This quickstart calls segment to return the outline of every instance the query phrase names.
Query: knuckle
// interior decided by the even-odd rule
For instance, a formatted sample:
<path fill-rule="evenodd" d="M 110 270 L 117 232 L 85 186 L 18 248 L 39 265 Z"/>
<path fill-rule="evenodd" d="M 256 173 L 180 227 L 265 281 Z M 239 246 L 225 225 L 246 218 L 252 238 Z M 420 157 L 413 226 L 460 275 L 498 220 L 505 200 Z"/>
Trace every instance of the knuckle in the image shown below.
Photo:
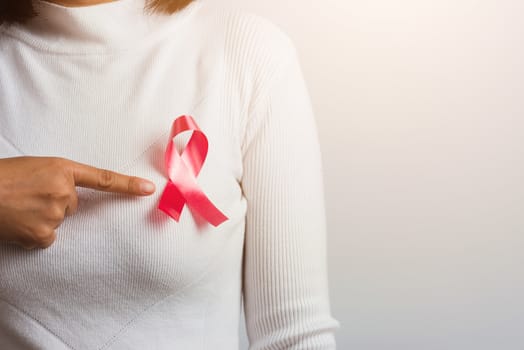
<path fill-rule="evenodd" d="M 27 250 L 31 250 L 36 248 L 37 247 L 36 243 L 24 242 L 22 243 L 18 243 L 18 245 L 19 245 L 23 248 Z"/>
<path fill-rule="evenodd" d="M 52 200 L 60 202 L 66 200 L 70 195 L 69 191 L 66 188 L 62 187 L 58 187 L 53 191 L 49 193 L 49 196 Z"/>
<path fill-rule="evenodd" d="M 136 177 L 130 177 L 128 180 L 127 185 L 127 189 L 129 193 L 131 193 L 135 191 L 135 190 L 139 185 L 139 179 Z"/>
<path fill-rule="evenodd" d="M 70 210 L 72 213 L 76 213 L 78 210 L 78 206 L 79 206 L 78 202 L 78 198 L 75 196 L 73 196 L 69 205 Z"/>
<path fill-rule="evenodd" d="M 42 227 L 34 232 L 33 235 L 33 241 L 29 243 L 38 246 L 40 246 L 47 243 L 51 240 L 54 240 L 54 231 L 47 227 Z"/>
<path fill-rule="evenodd" d="M 18 241 L 12 242 L 18 245 L 27 250 L 30 250 L 36 248 L 38 243 L 32 236 L 28 236 L 26 237 L 22 237 L 17 240 Z"/>
<path fill-rule="evenodd" d="M 71 205 L 66 208 L 65 217 L 70 216 L 71 216 L 77 213 L 77 208 L 73 206 L 72 207 Z"/>
<path fill-rule="evenodd" d="M 78 207 L 74 205 L 73 206 L 72 204 L 67 207 L 67 214 L 69 215 L 73 215 L 77 213 L 78 209 Z"/>
<path fill-rule="evenodd" d="M 98 186 L 101 188 L 109 188 L 113 185 L 115 181 L 115 177 L 113 173 L 109 170 L 101 169 L 98 176 Z"/>
<path fill-rule="evenodd" d="M 55 242 L 56 238 L 56 234 L 52 233 L 52 234 L 48 236 L 45 240 L 40 241 L 38 247 L 44 249 L 49 247 Z"/>
<path fill-rule="evenodd" d="M 58 221 L 62 221 L 64 217 L 65 212 L 64 209 L 63 209 L 57 205 L 55 205 L 49 207 L 47 213 L 47 218 L 55 222 Z"/>
<path fill-rule="evenodd" d="M 69 198 L 71 194 L 71 190 L 70 186 L 65 178 L 58 176 L 54 176 L 48 183 L 48 187 L 46 192 L 48 197 L 53 200 L 65 200 Z"/>
<path fill-rule="evenodd" d="M 69 196 L 72 186 L 70 178 L 68 175 L 68 170 L 67 159 L 58 157 L 50 157 L 46 164 L 48 165 L 47 180 L 48 184 L 49 194 L 55 197 L 62 197 Z"/>

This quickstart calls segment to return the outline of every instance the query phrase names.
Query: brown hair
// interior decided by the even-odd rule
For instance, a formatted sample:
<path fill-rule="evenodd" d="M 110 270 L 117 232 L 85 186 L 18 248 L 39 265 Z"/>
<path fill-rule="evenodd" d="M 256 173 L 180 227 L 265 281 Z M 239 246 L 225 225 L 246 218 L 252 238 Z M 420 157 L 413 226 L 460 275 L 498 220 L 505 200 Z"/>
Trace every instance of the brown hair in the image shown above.
<path fill-rule="evenodd" d="M 37 15 L 33 7 L 32 0 L 8 0 L 0 1 L 0 24 L 5 23 L 23 23 Z M 174 13 L 182 9 L 194 0 L 147 0 L 146 10 L 154 11 L 169 14 Z"/>

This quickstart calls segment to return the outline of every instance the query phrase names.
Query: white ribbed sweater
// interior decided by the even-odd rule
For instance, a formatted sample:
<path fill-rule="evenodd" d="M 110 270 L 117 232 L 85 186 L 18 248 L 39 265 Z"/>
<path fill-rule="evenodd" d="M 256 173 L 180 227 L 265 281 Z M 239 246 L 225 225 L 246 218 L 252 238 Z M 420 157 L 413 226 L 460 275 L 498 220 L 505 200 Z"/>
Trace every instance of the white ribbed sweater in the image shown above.
<path fill-rule="evenodd" d="M 149 197 L 133 197 L 79 188 L 79 210 L 57 229 L 57 240 L 49 249 L 27 251 L 12 245 L 0 244 L 0 349 L 237 349 L 242 295 L 244 299 L 250 349 L 333 349 L 337 321 L 330 316 L 325 249 L 326 228 L 321 157 L 312 108 L 295 49 L 289 37 L 268 20 L 245 11 L 219 8 L 198 0 L 172 16 L 143 13 L 144 0 L 124 0 L 93 6 L 72 8 L 36 1 L 38 17 L 25 25 L 0 26 L 0 158 L 24 155 L 56 156 L 152 180 L 158 189 Z M 191 115 L 209 140 L 209 154 L 196 180 L 210 199 L 229 219 L 217 228 L 196 217 L 186 205 L 178 223 L 156 208 L 167 179 L 163 159 L 172 121 L 182 114 Z M 176 139 L 181 150 L 191 134 L 187 132 Z"/>

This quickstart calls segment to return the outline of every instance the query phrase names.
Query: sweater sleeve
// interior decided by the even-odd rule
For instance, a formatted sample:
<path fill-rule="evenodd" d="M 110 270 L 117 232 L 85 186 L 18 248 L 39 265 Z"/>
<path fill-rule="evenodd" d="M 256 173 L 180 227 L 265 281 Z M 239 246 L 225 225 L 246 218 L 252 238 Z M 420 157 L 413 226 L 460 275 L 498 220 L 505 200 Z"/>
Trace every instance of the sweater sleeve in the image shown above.
<path fill-rule="evenodd" d="M 290 40 L 288 47 L 264 92 L 250 113 L 247 130 L 248 140 L 243 153 L 243 164 L 242 189 L 248 203 L 244 252 L 243 292 L 247 332 L 250 343 L 250 350 L 269 349 L 335 349 L 334 333 L 340 324 L 331 316 L 328 294 L 326 255 L 326 225 L 321 154 L 313 110 L 295 47 Z"/>

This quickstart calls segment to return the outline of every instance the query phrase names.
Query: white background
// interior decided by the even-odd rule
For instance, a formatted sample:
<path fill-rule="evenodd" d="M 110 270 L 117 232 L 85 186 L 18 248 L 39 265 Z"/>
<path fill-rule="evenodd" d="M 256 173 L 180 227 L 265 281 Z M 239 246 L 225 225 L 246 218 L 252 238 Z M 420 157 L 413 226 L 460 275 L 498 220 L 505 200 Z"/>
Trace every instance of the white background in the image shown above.
<path fill-rule="evenodd" d="M 289 34 L 297 46 L 316 113 L 323 156 L 327 206 L 330 292 L 333 313 L 342 326 L 337 335 L 338 349 L 381 350 L 524 350 L 524 1 L 513 0 L 360 0 L 210 0 L 245 9 L 266 16 Z"/>

